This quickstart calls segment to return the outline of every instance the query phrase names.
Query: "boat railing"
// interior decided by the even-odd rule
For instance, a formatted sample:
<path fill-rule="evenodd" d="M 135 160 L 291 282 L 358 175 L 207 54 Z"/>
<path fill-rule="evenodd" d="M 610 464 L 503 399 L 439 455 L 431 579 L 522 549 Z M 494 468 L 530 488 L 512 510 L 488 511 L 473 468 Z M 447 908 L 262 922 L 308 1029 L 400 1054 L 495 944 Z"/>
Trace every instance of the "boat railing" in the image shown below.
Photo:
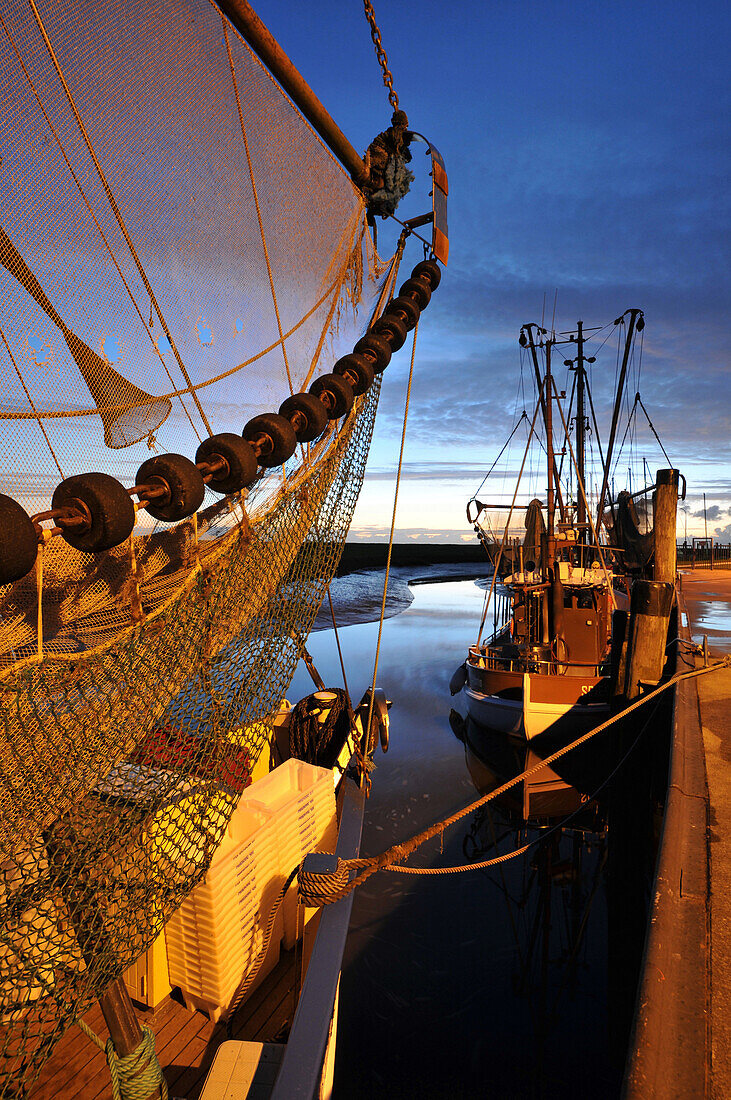
<path fill-rule="evenodd" d="M 319 1094 L 325 1054 L 333 1025 L 333 1016 L 354 896 L 353 892 L 323 909 L 313 949 L 278 1076 L 270 1100 L 314 1100 Z M 359 854 L 365 804 L 365 791 L 346 774 L 336 854 L 343 859 L 352 858 Z"/>
<path fill-rule="evenodd" d="M 503 632 L 509 623 L 512 612 L 512 594 L 508 591 L 503 591 L 497 590 L 493 593 L 492 602 L 492 633 L 490 641 L 493 641 L 499 634 Z"/>
<path fill-rule="evenodd" d="M 522 653 L 515 646 L 515 652 L 506 654 L 504 647 L 494 648 L 488 646 L 470 646 L 468 662 L 472 667 L 489 671 L 520 672 L 542 672 L 549 674 L 565 675 L 569 669 L 592 670 L 592 674 L 598 677 L 605 674 L 604 663 L 569 661 L 571 660 L 557 661 L 550 659 L 533 658 Z"/>

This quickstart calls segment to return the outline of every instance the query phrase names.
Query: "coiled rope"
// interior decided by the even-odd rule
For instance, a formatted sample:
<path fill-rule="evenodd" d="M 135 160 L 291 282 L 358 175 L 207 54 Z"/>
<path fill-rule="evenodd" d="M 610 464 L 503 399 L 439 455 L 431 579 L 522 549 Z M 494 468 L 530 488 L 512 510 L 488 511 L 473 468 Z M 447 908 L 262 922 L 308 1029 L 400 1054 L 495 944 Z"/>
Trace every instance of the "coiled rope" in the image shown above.
<path fill-rule="evenodd" d="M 137 1048 L 125 1056 L 118 1055 L 112 1039 L 108 1037 L 106 1044 L 82 1019 L 76 1021 L 81 1029 L 100 1049 L 105 1051 L 111 1077 L 113 1100 L 147 1100 L 157 1092 L 161 1100 L 168 1100 L 168 1089 L 155 1050 L 155 1036 L 151 1029 L 142 1025 L 143 1039 Z"/>

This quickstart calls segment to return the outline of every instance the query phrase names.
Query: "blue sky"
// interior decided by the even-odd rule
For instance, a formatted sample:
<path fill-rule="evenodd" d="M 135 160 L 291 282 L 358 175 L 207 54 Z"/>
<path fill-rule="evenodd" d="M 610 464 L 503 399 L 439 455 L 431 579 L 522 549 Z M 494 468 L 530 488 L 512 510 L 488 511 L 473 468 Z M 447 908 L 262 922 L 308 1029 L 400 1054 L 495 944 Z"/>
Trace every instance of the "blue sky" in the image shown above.
<path fill-rule="evenodd" d="M 463 507 L 502 445 L 513 423 L 519 364 L 517 338 L 521 323 L 540 319 L 545 296 L 549 318 L 557 290 L 556 329 L 605 324 L 633 305 L 646 312 L 641 394 L 670 458 L 688 476 L 688 534 L 703 534 L 702 493 L 707 495 L 710 528 L 731 542 L 728 190 L 729 171 L 728 6 L 720 3 L 485 3 L 382 0 L 374 3 L 399 98 L 412 126 L 432 139 L 444 156 L 450 179 L 450 262 L 421 326 L 397 527 L 401 540 L 422 532 L 444 539 L 469 535 Z M 360 3 L 313 0 L 305 5 L 258 0 L 258 13 L 359 151 L 390 121 L 390 110 Z M 353 528 L 355 537 L 381 537 L 389 524 L 408 356 L 404 348 L 385 374 L 382 404 L 366 481 Z M 597 399 L 608 395 L 615 359 L 595 367 Z M 426 207 L 426 181 L 422 169 L 408 215 Z M 654 467 L 668 464 L 651 445 L 647 458 Z"/>

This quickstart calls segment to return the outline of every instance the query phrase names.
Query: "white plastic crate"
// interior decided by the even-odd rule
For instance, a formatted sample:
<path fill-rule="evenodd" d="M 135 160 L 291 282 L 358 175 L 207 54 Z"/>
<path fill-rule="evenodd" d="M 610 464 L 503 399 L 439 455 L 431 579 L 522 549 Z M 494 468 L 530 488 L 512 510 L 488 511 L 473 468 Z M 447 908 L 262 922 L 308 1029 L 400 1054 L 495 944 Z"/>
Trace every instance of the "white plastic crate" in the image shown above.
<path fill-rule="evenodd" d="M 238 810 L 234 813 L 231 824 L 232 837 L 238 835 L 237 815 L 250 807 L 271 814 L 277 840 L 280 887 L 289 874 L 309 852 L 317 850 L 334 851 L 337 835 L 335 798 L 332 771 L 296 760 L 290 759 L 245 791 Z M 283 947 L 290 950 L 296 941 L 297 895 L 295 883 L 288 892 L 283 907 Z M 318 910 L 308 907 L 305 911 L 306 921 Z"/>
<path fill-rule="evenodd" d="M 243 975 L 252 967 L 263 945 L 265 925 L 281 888 L 276 831 L 272 816 L 260 808 L 250 806 L 237 809 L 236 839 L 228 832 L 215 856 L 204 881 L 195 888 L 168 923 L 165 931 L 171 984 L 179 986 L 189 1007 L 202 1008 L 215 1021 L 227 1007 Z M 283 925 L 280 915 L 275 926 L 269 951 L 251 989 L 256 987 L 278 962 Z"/>

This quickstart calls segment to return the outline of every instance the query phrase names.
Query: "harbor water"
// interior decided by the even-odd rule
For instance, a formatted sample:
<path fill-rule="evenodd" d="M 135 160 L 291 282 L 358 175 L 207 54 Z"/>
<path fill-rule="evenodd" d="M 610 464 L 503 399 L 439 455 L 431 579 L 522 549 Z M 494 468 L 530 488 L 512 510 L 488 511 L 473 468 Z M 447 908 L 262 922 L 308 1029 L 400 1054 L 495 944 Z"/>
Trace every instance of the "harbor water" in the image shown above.
<path fill-rule="evenodd" d="M 572 790 L 558 775 L 531 793 L 519 786 L 511 798 L 468 815 L 415 853 L 408 863 L 421 868 L 449 867 L 485 860 L 529 843 L 526 854 L 491 868 L 441 877 L 381 871 L 357 889 L 342 976 L 335 1087 L 336 1100 L 382 1096 L 431 1098 L 619 1096 L 634 988 L 621 960 L 610 957 L 627 935 L 612 916 L 623 908 L 611 903 L 604 815 L 592 795 L 603 782 L 602 767 L 589 761 L 584 774 L 578 765 L 568 778 L 582 789 Z M 452 710 L 448 681 L 476 636 L 485 593 L 473 580 L 407 585 L 403 570 L 390 593 L 380 652 L 378 682 L 392 702 L 390 751 L 378 754 L 366 815 L 362 855 L 374 855 L 452 813 L 526 767 L 526 746 L 469 729 Z M 358 621 L 365 606 L 379 610 L 382 573 L 345 577 L 332 586 L 338 621 L 352 623 L 339 630 L 351 695 L 356 701 L 371 681 L 378 624 Z M 333 631 L 321 628 L 307 644 L 327 685 L 342 683 Z M 301 668 L 292 687 L 293 699 L 313 689 Z M 636 961 L 641 942 L 629 954 Z"/>

